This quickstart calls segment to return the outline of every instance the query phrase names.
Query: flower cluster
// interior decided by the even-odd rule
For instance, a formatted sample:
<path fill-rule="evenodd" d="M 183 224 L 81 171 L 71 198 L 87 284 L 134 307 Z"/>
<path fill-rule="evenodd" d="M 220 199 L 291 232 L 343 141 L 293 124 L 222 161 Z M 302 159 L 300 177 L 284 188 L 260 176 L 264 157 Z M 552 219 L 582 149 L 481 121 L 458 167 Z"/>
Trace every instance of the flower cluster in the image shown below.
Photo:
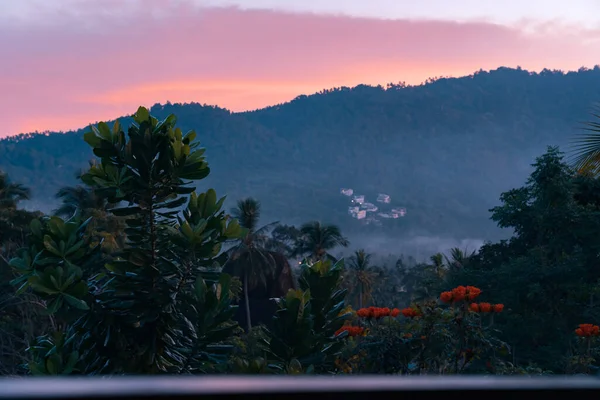
<path fill-rule="evenodd" d="M 496 313 L 500 313 L 504 310 L 504 305 L 502 304 L 492 304 L 483 302 L 481 303 L 472 303 L 470 306 L 470 310 L 474 312 L 488 313 L 492 312 Z"/>
<path fill-rule="evenodd" d="M 580 337 L 586 337 L 599 336 L 600 334 L 600 327 L 596 325 L 590 324 L 580 324 L 578 328 L 575 331 L 576 335 Z"/>
<path fill-rule="evenodd" d="M 417 317 L 421 315 L 421 313 L 418 309 L 412 308 L 405 308 L 401 310 L 401 312 L 404 317 L 411 318 Z"/>
<path fill-rule="evenodd" d="M 385 307 L 386 308 L 372 307 L 362 308 L 357 311 L 357 315 L 362 318 L 373 318 L 377 319 L 390 316 L 392 317 L 396 317 L 400 314 L 400 310 L 396 308 L 392 309 Z"/>
<path fill-rule="evenodd" d="M 459 286 L 449 291 L 443 292 L 440 296 L 441 301 L 445 303 L 453 303 L 465 300 L 472 301 L 480 295 L 481 291 L 479 288 L 472 286 Z"/>
<path fill-rule="evenodd" d="M 363 327 L 351 326 L 344 326 L 338 330 L 335 334 L 336 336 L 346 331 L 348 332 L 348 335 L 353 337 L 362 335 L 364 333 L 364 329 Z"/>

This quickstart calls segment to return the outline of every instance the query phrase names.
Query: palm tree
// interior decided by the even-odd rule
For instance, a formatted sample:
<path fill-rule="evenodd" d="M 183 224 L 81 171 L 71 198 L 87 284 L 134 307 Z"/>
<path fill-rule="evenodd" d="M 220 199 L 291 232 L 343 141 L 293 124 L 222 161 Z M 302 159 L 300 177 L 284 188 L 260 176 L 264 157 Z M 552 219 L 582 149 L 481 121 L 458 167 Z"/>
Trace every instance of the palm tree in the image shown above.
<path fill-rule="evenodd" d="M 240 225 L 247 230 L 246 234 L 234 247 L 229 250 L 229 258 L 224 268 L 232 267 L 234 275 L 242 278 L 247 326 L 248 331 L 252 328 L 249 298 L 249 291 L 259 286 L 266 286 L 269 278 L 274 277 L 276 263 L 272 255 L 268 250 L 271 240 L 269 232 L 278 222 L 270 223 L 258 229 L 261 211 L 261 206 L 258 200 L 251 198 L 238 200 L 237 207 L 231 210 L 232 216 L 237 219 Z"/>
<path fill-rule="evenodd" d="M 7 174 L 1 171 L 0 172 L 0 209 L 15 209 L 19 201 L 28 200 L 30 199 L 30 189 L 26 187 L 21 184 L 11 182 Z"/>
<path fill-rule="evenodd" d="M 55 216 L 70 217 L 77 213 L 84 219 L 93 217 L 92 221 L 87 228 L 90 235 L 96 235 L 102 239 L 102 247 L 110 251 L 123 247 L 125 243 L 125 236 L 124 232 L 125 226 L 123 218 L 117 217 L 108 213 L 107 209 L 116 205 L 107 202 L 106 199 L 99 195 L 92 189 L 81 186 L 67 187 L 60 188 L 55 197 L 61 200 L 62 204 L 54 211 Z"/>
<path fill-rule="evenodd" d="M 335 257 L 327 252 L 338 246 L 348 247 L 349 242 L 346 238 L 342 236 L 340 229 L 334 225 L 325 225 L 318 221 L 312 221 L 302 225 L 300 229 L 300 234 L 296 248 L 295 256 L 309 256 L 314 261 L 318 261 L 327 258 L 336 261 Z"/>
<path fill-rule="evenodd" d="M 446 265 L 452 270 L 457 271 L 463 269 L 469 262 L 471 258 L 475 255 L 475 251 L 470 253 L 466 250 L 468 249 L 462 250 L 456 247 L 451 249 L 450 250 L 450 257 L 444 256 L 446 261 Z"/>
<path fill-rule="evenodd" d="M 355 251 L 353 256 L 350 257 L 348 266 L 347 275 L 349 279 L 348 283 L 354 291 L 358 291 L 358 307 L 363 309 L 363 301 L 370 299 L 373 284 L 376 274 L 370 265 L 371 255 L 367 253 L 362 249 Z"/>
<path fill-rule="evenodd" d="M 61 206 L 54 211 L 55 215 L 62 216 L 70 216 L 79 211 L 83 214 L 89 214 L 93 210 L 103 210 L 106 206 L 106 201 L 102 198 L 98 196 L 90 189 L 80 186 L 73 187 L 64 187 L 59 190 L 55 196 L 58 199 L 62 200 Z"/>
<path fill-rule="evenodd" d="M 600 175 L 600 122 L 588 122 L 583 129 L 589 133 L 581 134 L 573 143 L 574 147 L 573 156 L 573 166 L 579 173 L 592 175 L 596 177 Z M 592 113 L 592 116 L 596 118 L 600 121 L 600 113 Z"/>

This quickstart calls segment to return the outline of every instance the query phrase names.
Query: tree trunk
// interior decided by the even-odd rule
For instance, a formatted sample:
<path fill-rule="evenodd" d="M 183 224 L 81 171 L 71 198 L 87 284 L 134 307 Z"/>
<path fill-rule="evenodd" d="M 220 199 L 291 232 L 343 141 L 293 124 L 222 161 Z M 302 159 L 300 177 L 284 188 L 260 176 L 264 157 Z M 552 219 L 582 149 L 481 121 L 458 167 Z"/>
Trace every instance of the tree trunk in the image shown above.
<path fill-rule="evenodd" d="M 358 294 L 358 308 L 361 309 L 362 307 L 362 288 Z"/>
<path fill-rule="evenodd" d="M 363 308 L 363 290 L 362 283 L 359 288 L 359 309 Z"/>
<path fill-rule="evenodd" d="M 247 268 L 246 268 L 244 276 L 244 295 L 245 305 L 247 324 L 247 329 L 249 333 L 252 327 L 251 322 L 251 315 L 249 302 L 248 285 L 248 273 Z"/>

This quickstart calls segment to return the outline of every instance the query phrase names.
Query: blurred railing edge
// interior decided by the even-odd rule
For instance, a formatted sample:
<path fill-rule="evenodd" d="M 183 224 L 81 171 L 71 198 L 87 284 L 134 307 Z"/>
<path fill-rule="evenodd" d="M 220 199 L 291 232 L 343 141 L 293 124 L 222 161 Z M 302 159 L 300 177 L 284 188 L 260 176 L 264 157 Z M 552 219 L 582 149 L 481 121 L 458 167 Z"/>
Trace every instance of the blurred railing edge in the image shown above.
<path fill-rule="evenodd" d="M 534 377 L 463 376 L 459 377 L 435 376 L 406 377 L 402 376 L 304 376 L 292 377 L 210 376 L 183 377 L 177 376 L 110 377 L 28 378 L 0 378 L 0 399 L 78 399 L 107 398 L 116 399 L 185 398 L 202 396 L 234 398 L 281 395 L 304 395 L 313 397 L 320 394 L 327 395 L 353 395 L 360 394 L 366 398 L 370 394 L 385 393 L 389 394 L 398 393 L 426 394 L 430 398 L 442 393 L 471 392 L 529 392 L 562 393 L 582 391 L 600 393 L 600 379 L 589 377 L 568 376 Z"/>

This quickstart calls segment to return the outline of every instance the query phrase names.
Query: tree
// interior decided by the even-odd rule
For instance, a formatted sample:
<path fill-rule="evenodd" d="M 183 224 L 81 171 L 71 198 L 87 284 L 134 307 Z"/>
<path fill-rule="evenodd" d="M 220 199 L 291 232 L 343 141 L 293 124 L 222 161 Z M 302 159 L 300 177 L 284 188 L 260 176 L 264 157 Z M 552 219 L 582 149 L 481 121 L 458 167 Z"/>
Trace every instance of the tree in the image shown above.
<path fill-rule="evenodd" d="M 597 301 L 600 272 L 597 267 L 600 260 L 600 244 L 597 239 L 600 234 L 600 213 L 596 204 L 600 194 L 600 187 L 593 177 L 577 174 L 564 160 L 563 154 L 556 148 L 549 148 L 547 152 L 536 160 L 532 174 L 524 186 L 501 194 L 501 205 L 492 209 L 492 219 L 501 227 L 513 229 L 514 233 L 510 240 L 484 245 L 465 267 L 450 277 L 453 282 L 463 282 L 480 287 L 486 294 L 500 298 L 510 311 L 510 315 L 495 320 L 495 325 L 503 331 L 506 339 L 513 346 L 514 362 L 532 362 L 556 372 L 564 371 L 565 361 L 573 331 L 581 321 L 596 321 L 600 316 L 600 306 Z"/>
<path fill-rule="evenodd" d="M 240 237 L 243 232 L 238 223 L 221 210 L 225 198 L 218 199 L 214 190 L 196 195 L 192 182 L 206 177 L 210 170 L 193 131 L 183 134 L 177 126 L 174 114 L 161 121 L 151 116 L 147 109 L 139 107 L 126 134 L 117 121 L 112 128 L 102 122 L 85 134 L 84 138 L 100 161 L 82 176 L 82 181 L 112 204 L 126 204 L 107 210 L 112 215 L 125 217 L 127 238 L 126 246 L 114 253 L 101 273 L 88 274 L 90 263 L 104 262 L 93 255 L 98 246 L 92 246 L 85 232 L 89 219 L 83 222 L 77 213 L 67 222 L 56 216 L 33 221 L 32 226 L 32 245 L 10 263 L 19 276 L 16 282 L 22 291 L 30 289 L 46 302 L 47 313 L 58 318 L 56 330 L 41 338 L 31 349 L 35 357 L 29 368 L 36 374 L 113 374 L 204 373 L 219 367 L 219 363 L 225 361 L 226 342 L 236 326 L 231 320 L 235 308 L 231 305 L 229 276 L 222 273 L 216 261 L 225 242 Z M 178 208 L 188 203 L 183 212 Z"/>
<path fill-rule="evenodd" d="M 0 209 L 16 209 L 18 202 L 30 199 L 30 189 L 21 184 L 17 183 L 13 183 L 9 178 L 8 174 L 0 171 Z"/>
<path fill-rule="evenodd" d="M 90 210 L 98 210 L 106 208 L 106 200 L 96 195 L 94 191 L 88 188 L 78 185 L 73 187 L 69 186 L 59 189 L 55 197 L 61 200 L 61 205 L 54 212 L 55 215 L 65 217 L 69 217 L 77 212 L 86 213 Z"/>
<path fill-rule="evenodd" d="M 245 236 L 238 240 L 238 244 L 230 250 L 230 260 L 234 265 L 234 274 L 241 277 L 243 281 L 243 286 L 246 314 L 247 328 L 249 332 L 252 326 L 251 317 L 249 291 L 258 286 L 266 287 L 268 279 L 273 279 L 276 266 L 275 260 L 268 249 L 271 239 L 267 233 L 277 222 L 271 223 L 259 228 L 258 226 L 261 212 L 260 202 L 252 198 L 238 200 L 237 207 L 231 210 L 232 216 L 238 220 L 241 227 L 245 229 Z"/>
<path fill-rule="evenodd" d="M 451 270 L 459 270 L 466 267 L 470 260 L 475 256 L 476 252 L 474 251 L 469 253 L 467 249 L 463 250 L 457 247 L 455 247 L 450 249 L 450 255 L 443 255 L 446 262 L 446 269 Z M 443 279 L 446 272 L 448 272 L 444 270 L 443 264 L 438 261 L 436 264 L 437 271 L 440 278 Z"/>
<path fill-rule="evenodd" d="M 355 254 L 349 258 L 348 269 L 346 274 L 348 279 L 348 284 L 352 292 L 358 292 L 358 307 L 363 309 L 364 302 L 370 298 L 373 284 L 376 275 L 370 266 L 371 254 L 366 253 L 363 249 L 355 251 Z"/>
<path fill-rule="evenodd" d="M 61 200 L 62 204 L 54 212 L 55 215 L 63 217 L 69 217 L 77 213 L 84 219 L 92 217 L 94 218 L 88 226 L 88 234 L 96 238 L 97 241 L 101 241 L 103 248 L 110 252 L 124 247 L 126 235 L 124 231 L 125 225 L 123 218 L 112 215 L 106 210 L 117 205 L 106 202 L 106 198 L 98 194 L 98 192 L 88 187 L 78 185 L 63 187 L 57 192 L 56 197 Z M 83 174 L 77 176 L 81 178 Z"/>
<path fill-rule="evenodd" d="M 291 259 L 294 255 L 295 247 L 298 241 L 301 232 L 294 226 L 284 225 L 277 225 L 271 232 L 271 239 L 268 244 L 270 250 L 280 253 Z"/>
<path fill-rule="evenodd" d="M 325 225 L 318 221 L 314 221 L 303 224 L 300 228 L 300 233 L 296 247 L 295 255 L 300 256 L 309 256 L 314 262 L 326 259 L 336 261 L 334 257 L 327 252 L 339 246 L 347 247 L 349 242 L 341 233 L 339 227 L 332 225 Z"/>

